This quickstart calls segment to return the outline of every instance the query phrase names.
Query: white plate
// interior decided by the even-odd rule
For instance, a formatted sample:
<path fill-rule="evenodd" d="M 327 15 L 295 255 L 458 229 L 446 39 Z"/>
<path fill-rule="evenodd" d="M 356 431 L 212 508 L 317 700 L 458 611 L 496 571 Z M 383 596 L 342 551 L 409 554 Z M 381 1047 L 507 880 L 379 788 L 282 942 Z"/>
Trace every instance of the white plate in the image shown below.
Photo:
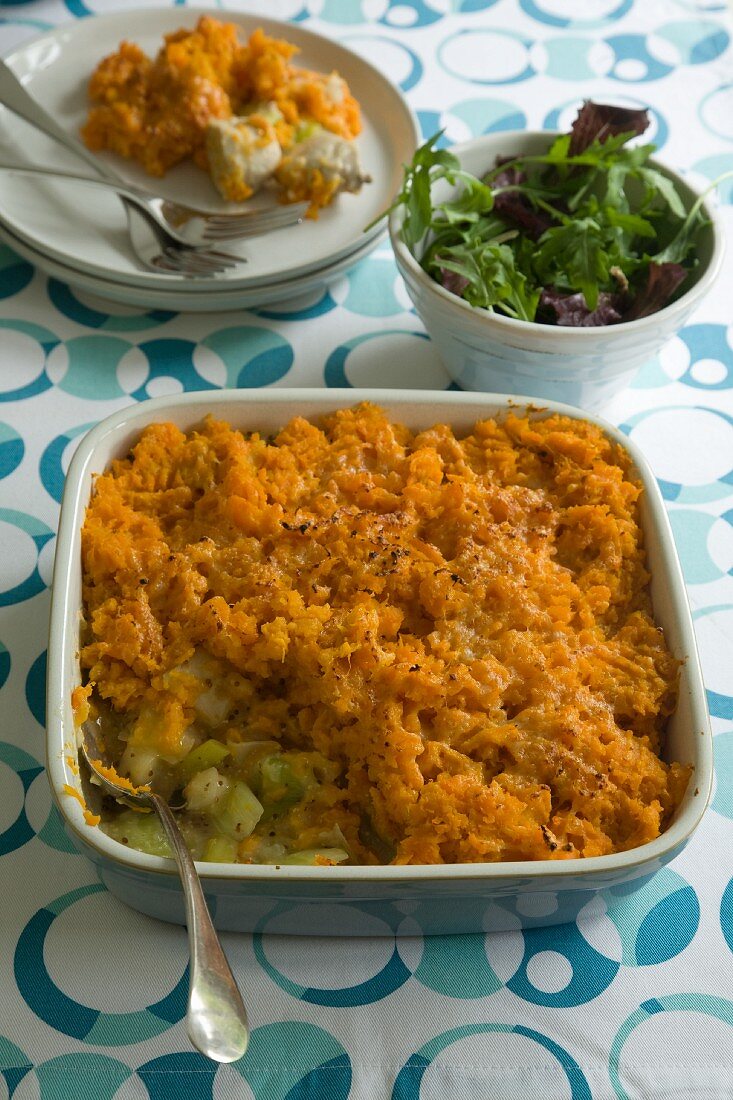
<path fill-rule="evenodd" d="M 180 312 L 221 312 L 232 310 L 253 309 L 302 296 L 326 284 L 349 269 L 372 252 L 382 241 L 383 233 L 373 237 L 356 250 L 329 264 L 303 275 L 251 288 L 237 288 L 225 283 L 216 294 L 209 290 L 190 289 L 190 281 L 186 286 L 161 289 L 156 287 L 141 287 L 102 278 L 58 261 L 28 245 L 0 221 L 0 238 L 18 254 L 48 275 L 61 281 L 85 293 L 127 305 L 151 309 L 162 309 Z"/>
<path fill-rule="evenodd" d="M 367 238 L 363 228 L 388 206 L 401 183 L 403 163 L 410 160 L 420 135 L 415 118 L 399 91 L 377 69 L 349 49 L 296 25 L 230 11 L 217 15 L 238 25 L 242 42 L 257 26 L 300 47 L 298 62 L 307 67 L 323 71 L 339 70 L 362 106 L 363 131 L 357 140 L 364 169 L 374 178 L 358 195 L 342 195 L 315 220 L 240 245 L 250 262 L 215 280 L 199 280 L 198 289 L 253 288 L 320 269 L 361 248 Z M 142 271 L 131 252 L 123 208 L 114 195 L 72 184 L 44 182 L 4 175 L 0 181 L 0 213 L 13 233 L 31 247 L 64 264 L 110 281 L 149 288 L 169 289 L 180 282 L 180 277 Z M 131 38 L 150 54 L 157 52 L 164 35 L 182 26 L 193 26 L 205 9 L 173 8 L 121 12 L 76 20 L 23 45 L 5 59 L 31 94 L 76 135 L 87 113 L 86 84 L 100 58 L 116 50 L 122 38 Z M 226 209 L 206 174 L 191 164 L 178 165 L 162 180 L 153 180 L 136 164 L 106 153 L 101 155 L 124 179 L 169 198 L 202 208 Z M 78 170 L 81 161 L 4 109 L 0 108 L 0 152 L 34 164 Z"/>

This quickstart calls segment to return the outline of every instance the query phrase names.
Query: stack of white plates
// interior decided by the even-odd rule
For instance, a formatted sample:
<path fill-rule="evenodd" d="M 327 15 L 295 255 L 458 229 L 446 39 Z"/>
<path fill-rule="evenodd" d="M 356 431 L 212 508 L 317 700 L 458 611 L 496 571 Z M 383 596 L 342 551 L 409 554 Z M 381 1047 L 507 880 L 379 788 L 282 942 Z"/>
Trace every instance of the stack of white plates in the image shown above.
<path fill-rule="evenodd" d="M 328 282 L 372 251 L 384 234 L 384 223 L 364 229 L 389 206 L 402 182 L 402 165 L 410 161 L 420 136 L 415 118 L 400 92 L 371 64 L 347 48 L 297 25 L 229 11 L 219 17 L 238 24 L 242 42 L 256 27 L 299 46 L 298 64 L 325 72 L 336 70 L 345 78 L 361 106 L 363 129 L 357 140 L 362 166 L 372 179 L 358 195 L 342 194 L 316 219 L 225 248 L 242 256 L 245 262 L 219 276 L 193 279 L 144 269 L 132 253 L 123 206 L 115 195 L 77 183 L 50 181 L 0 173 L 0 237 L 18 253 L 49 274 L 81 290 L 127 304 L 175 310 L 213 311 L 256 307 L 300 295 Z M 77 135 L 89 109 L 85 87 L 98 60 L 116 50 L 122 38 L 134 39 L 150 56 L 158 51 L 165 33 L 194 25 L 205 9 L 178 8 L 137 10 L 132 28 L 127 11 L 76 20 L 25 44 L 5 59 L 27 88 L 71 133 Z M 100 153 L 122 178 L 163 197 L 202 209 L 227 211 L 206 174 L 191 164 L 179 165 L 162 180 L 152 180 L 134 163 Z M 5 109 L 0 107 L 0 155 L 13 161 L 86 173 L 87 165 Z"/>

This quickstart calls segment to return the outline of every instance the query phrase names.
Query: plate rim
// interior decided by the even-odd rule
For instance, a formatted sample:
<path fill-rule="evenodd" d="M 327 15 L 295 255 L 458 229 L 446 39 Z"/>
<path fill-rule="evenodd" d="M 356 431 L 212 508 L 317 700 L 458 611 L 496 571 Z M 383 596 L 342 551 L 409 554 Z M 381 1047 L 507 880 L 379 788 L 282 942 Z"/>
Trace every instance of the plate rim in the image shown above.
<path fill-rule="evenodd" d="M 136 16 L 149 20 L 163 19 L 177 25 L 194 24 L 203 15 L 212 15 L 245 29 L 265 26 L 268 33 L 299 36 L 322 48 L 323 44 L 353 58 L 400 106 L 404 120 L 409 126 L 414 147 L 421 141 L 421 130 L 416 114 L 401 89 L 384 75 L 373 63 L 343 43 L 301 24 L 273 18 L 263 13 L 193 6 L 171 7 L 157 5 L 94 14 L 81 19 L 68 20 L 25 40 L 8 52 L 0 52 L 3 59 L 16 74 L 22 77 L 39 66 L 28 64 L 28 54 L 47 43 L 52 44 L 71 36 L 77 25 L 115 24 L 123 19 L 133 22 Z M 0 217 L 14 237 L 36 252 L 82 274 L 103 279 L 106 284 L 113 282 L 120 286 L 172 292 L 184 282 L 181 276 L 144 270 L 125 272 L 81 259 L 73 253 L 51 246 L 30 235 L 7 213 L 0 211 Z M 244 274 L 226 279 L 200 279 L 198 292 L 246 291 L 259 289 L 314 273 L 346 258 L 368 241 L 383 235 L 386 229 L 386 220 L 360 236 L 352 231 L 349 243 L 317 261 L 290 268 L 284 276 L 280 273 L 250 276 Z M 374 130 L 380 129 L 373 120 Z M 168 33 L 167 27 L 159 33 Z"/>

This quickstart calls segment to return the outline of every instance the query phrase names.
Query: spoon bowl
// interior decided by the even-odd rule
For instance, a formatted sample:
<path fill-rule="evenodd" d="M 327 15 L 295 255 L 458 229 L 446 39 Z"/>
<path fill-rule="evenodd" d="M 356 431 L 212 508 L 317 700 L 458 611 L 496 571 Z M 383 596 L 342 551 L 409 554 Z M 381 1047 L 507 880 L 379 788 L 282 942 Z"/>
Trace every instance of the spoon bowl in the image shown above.
<path fill-rule="evenodd" d="M 212 1060 L 225 1063 L 236 1061 L 245 1054 L 249 1040 L 249 1030 L 245 1006 L 213 925 L 194 862 L 168 803 L 148 786 L 136 786 L 119 774 L 106 758 L 96 721 L 87 720 L 81 727 L 80 752 L 90 771 L 92 780 L 114 799 L 136 810 L 156 812 L 177 864 L 185 899 L 191 963 L 186 1023 L 188 1035 L 194 1047 Z"/>

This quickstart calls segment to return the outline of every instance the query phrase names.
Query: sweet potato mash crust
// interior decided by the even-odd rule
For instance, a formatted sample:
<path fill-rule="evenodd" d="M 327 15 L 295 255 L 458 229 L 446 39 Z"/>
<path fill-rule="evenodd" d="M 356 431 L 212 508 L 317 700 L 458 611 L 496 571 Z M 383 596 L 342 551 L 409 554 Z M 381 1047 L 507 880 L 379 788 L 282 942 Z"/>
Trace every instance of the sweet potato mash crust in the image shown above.
<path fill-rule="evenodd" d="M 691 769 L 658 757 L 666 719 L 675 707 L 678 667 L 652 618 L 638 511 L 641 489 L 626 453 L 589 423 L 558 416 L 533 421 L 514 415 L 478 422 L 464 439 L 442 423 L 415 435 L 370 404 L 329 415 L 319 426 L 298 417 L 272 439 L 242 434 L 211 418 L 186 436 L 170 423 L 148 427 L 131 453 L 98 478 L 83 530 L 84 597 L 87 631 L 81 666 L 113 709 L 137 719 L 136 736 L 173 760 L 192 716 L 165 676 L 201 650 L 226 663 L 248 684 L 247 722 L 285 747 L 319 751 L 340 766 L 327 802 L 356 862 L 428 863 L 578 858 L 630 849 L 658 836 L 683 795 Z"/>
<path fill-rule="evenodd" d="M 101 60 L 89 81 L 90 112 L 81 133 L 87 146 L 94 151 L 109 150 L 125 158 L 137 160 L 149 175 L 162 176 L 176 164 L 191 156 L 201 168 L 208 168 L 204 134 L 211 119 L 228 119 L 269 103 L 275 106 L 281 116 L 275 126 L 282 147 L 292 146 L 296 127 L 308 119 L 349 141 L 361 132 L 360 107 L 339 75 L 314 72 L 290 62 L 299 49 L 285 40 L 268 37 L 258 28 L 244 45 L 238 41 L 236 25 L 204 14 L 192 30 L 182 29 L 165 36 L 164 44 L 153 60 L 137 44 L 123 40 L 117 51 Z M 339 95 L 335 98 L 328 93 L 334 77 L 338 81 Z M 229 195 L 235 202 L 247 196 Z"/>

